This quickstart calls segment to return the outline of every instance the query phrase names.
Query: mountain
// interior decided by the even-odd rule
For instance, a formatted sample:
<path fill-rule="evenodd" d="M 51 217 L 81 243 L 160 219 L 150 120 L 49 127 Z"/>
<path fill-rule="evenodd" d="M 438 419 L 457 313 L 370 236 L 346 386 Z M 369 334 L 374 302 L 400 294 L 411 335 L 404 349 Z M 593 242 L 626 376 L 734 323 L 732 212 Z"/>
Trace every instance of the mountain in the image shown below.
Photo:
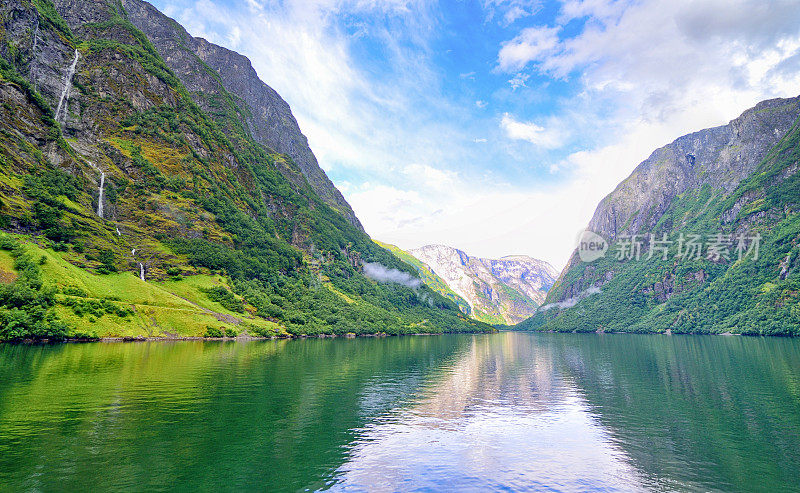
<path fill-rule="evenodd" d="M 447 282 L 436 274 L 429 266 L 412 255 L 396 246 L 375 240 L 377 244 L 393 253 L 393 254 L 404 262 L 414 267 L 422 280 L 426 285 L 438 293 L 454 302 L 465 315 L 471 315 L 471 306 L 466 300 L 457 294 L 448 286 Z"/>
<path fill-rule="evenodd" d="M 599 204 L 587 228 L 608 243 L 605 255 L 587 263 L 580 259 L 589 243 L 576 250 L 547 298 L 545 307 L 517 327 L 521 329 L 572 331 L 614 331 L 766 334 L 800 334 L 800 217 L 800 178 L 797 172 L 800 159 L 800 98 L 764 100 L 728 124 L 686 135 L 656 151 Z M 638 243 L 640 256 L 634 253 Z"/>
<path fill-rule="evenodd" d="M 487 323 L 498 324 L 515 324 L 530 316 L 544 300 L 557 275 L 555 270 L 549 263 L 524 256 L 511 256 L 498 259 L 490 259 L 471 257 L 462 251 L 451 247 L 439 245 L 430 245 L 415 249 L 409 250 L 408 253 L 426 265 L 442 279 L 452 291 L 468 303 L 471 315 L 476 319 Z"/>
<path fill-rule="evenodd" d="M 287 104 L 259 79 L 245 57 L 190 36 L 177 24 L 144 2 L 112 0 L 7 0 L 0 8 L 0 230 L 0 339 L 87 337 L 160 337 L 345 333 L 401 333 L 493 330 L 489 326 L 467 319 L 454 303 L 421 284 L 414 269 L 371 241 L 350 209 L 318 166 Z"/>
<path fill-rule="evenodd" d="M 363 229 L 353 210 L 320 167 L 289 106 L 277 92 L 260 80 L 249 60 L 240 54 L 191 35 L 179 24 L 163 14 L 147 2 L 139 0 L 122 0 L 127 19 L 145 34 L 159 52 L 166 64 L 177 76 L 190 93 L 194 102 L 217 122 L 222 130 L 231 135 L 230 129 L 240 125 L 246 129 L 255 141 L 279 153 L 287 154 L 297 166 L 310 186 L 325 203 L 344 215 L 353 225 Z M 300 178 L 295 173 L 283 171 L 288 180 L 297 182 Z M 233 106 L 228 100 L 233 99 Z"/>

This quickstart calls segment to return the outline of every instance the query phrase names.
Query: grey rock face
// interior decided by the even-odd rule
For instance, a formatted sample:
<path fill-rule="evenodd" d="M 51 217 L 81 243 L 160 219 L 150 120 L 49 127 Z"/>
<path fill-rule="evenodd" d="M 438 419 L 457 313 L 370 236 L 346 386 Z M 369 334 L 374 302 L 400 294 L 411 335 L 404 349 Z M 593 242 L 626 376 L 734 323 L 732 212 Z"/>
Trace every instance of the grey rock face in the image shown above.
<path fill-rule="evenodd" d="M 474 316 L 480 320 L 497 323 L 515 324 L 530 316 L 544 300 L 547 292 L 554 282 L 558 272 L 546 262 L 525 256 L 511 256 L 498 259 L 490 259 L 471 257 L 461 250 L 441 245 L 428 245 L 408 252 L 427 265 L 448 284 L 450 288 L 469 303 Z"/>
<path fill-rule="evenodd" d="M 192 37 L 184 28 L 143 0 L 122 0 L 127 18 L 149 38 L 168 65 L 192 94 L 196 104 L 209 113 L 213 113 L 204 95 L 230 93 L 237 98 L 236 104 L 244 111 L 237 116 L 254 140 L 278 152 L 288 155 L 298 167 L 311 187 L 326 203 L 346 217 L 351 224 L 363 229 L 353 210 L 320 167 L 288 105 L 277 92 L 260 80 L 249 59 L 237 53 L 209 42 L 204 39 Z M 288 173 L 287 178 L 297 184 L 297 177 Z"/>
<path fill-rule="evenodd" d="M 65 77 L 74 57 L 74 47 L 70 46 L 55 30 L 46 28 L 41 22 L 35 8 L 20 0 L 4 0 L 0 6 L 0 22 L 2 26 L 2 36 L 7 43 L 0 44 L 0 55 L 15 65 L 16 70 L 34 85 L 38 92 L 44 96 L 55 110 L 63 90 Z M 9 49 L 10 45 L 14 47 L 13 54 Z"/>
<path fill-rule="evenodd" d="M 696 132 L 682 137 L 655 151 L 634 170 L 632 174 L 599 204 L 588 228 L 612 239 L 621 234 L 637 234 L 649 231 L 656 224 L 675 197 L 688 190 L 708 185 L 715 189 L 730 192 L 757 167 L 766 154 L 789 130 L 800 114 L 800 98 L 776 99 L 762 102 L 726 125 Z"/>

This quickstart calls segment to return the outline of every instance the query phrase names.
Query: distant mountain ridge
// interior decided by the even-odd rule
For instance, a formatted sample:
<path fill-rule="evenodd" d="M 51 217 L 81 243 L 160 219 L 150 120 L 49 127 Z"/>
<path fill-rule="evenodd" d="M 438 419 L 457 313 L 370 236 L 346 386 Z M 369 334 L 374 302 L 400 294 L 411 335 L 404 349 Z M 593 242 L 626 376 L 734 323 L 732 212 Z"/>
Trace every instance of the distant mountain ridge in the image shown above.
<path fill-rule="evenodd" d="M 490 259 L 470 256 L 462 250 L 442 245 L 427 245 L 407 252 L 428 266 L 442 279 L 446 282 L 449 288 L 468 303 L 472 317 L 484 322 L 498 324 L 515 324 L 530 316 L 545 301 L 546 294 L 556 279 L 557 272 L 549 263 L 526 256 L 509 256 L 498 259 Z"/>
<path fill-rule="evenodd" d="M 469 303 L 463 298 L 454 292 L 448 285 L 446 281 L 439 276 L 426 264 L 407 252 L 394 245 L 385 243 L 375 240 L 375 243 L 390 251 L 397 257 L 415 268 L 426 285 L 443 296 L 453 301 L 464 314 L 468 315 L 472 315 L 472 309 Z"/>

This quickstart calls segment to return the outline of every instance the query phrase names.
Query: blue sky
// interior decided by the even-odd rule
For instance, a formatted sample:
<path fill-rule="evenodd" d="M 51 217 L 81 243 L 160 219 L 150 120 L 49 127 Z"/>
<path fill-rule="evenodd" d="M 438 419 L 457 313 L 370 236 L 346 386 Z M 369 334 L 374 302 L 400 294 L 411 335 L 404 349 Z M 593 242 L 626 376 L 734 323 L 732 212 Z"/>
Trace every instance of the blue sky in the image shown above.
<path fill-rule="evenodd" d="M 262 78 L 288 101 L 323 168 L 346 196 L 372 237 L 410 248 L 432 243 L 448 244 L 478 256 L 531 255 L 561 267 L 570 254 L 578 232 L 586 225 L 598 201 L 653 150 L 690 131 L 726 123 L 763 98 L 796 96 L 800 91 L 800 0 L 706 0 L 702 1 L 618 0 L 409 0 L 156 0 L 152 3 L 187 27 L 191 33 L 247 55 Z"/>

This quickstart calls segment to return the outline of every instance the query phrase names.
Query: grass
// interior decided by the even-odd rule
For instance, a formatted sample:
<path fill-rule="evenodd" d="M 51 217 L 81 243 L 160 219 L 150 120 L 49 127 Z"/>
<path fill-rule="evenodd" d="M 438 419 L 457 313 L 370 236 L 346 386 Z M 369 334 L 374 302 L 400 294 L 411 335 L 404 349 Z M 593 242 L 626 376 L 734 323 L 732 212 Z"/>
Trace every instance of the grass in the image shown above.
<path fill-rule="evenodd" d="M 343 292 L 339 290 L 335 287 L 329 282 L 324 282 L 323 285 L 332 292 L 334 293 L 344 300 L 347 304 L 355 304 L 356 301 Z"/>
<path fill-rule="evenodd" d="M 219 285 L 228 286 L 221 276 L 201 275 L 191 276 L 178 281 L 146 282 L 129 272 L 106 275 L 97 275 L 73 265 L 66 260 L 68 254 L 42 248 L 34 243 L 25 241 L 25 249 L 35 258 L 43 260 L 40 266 L 45 284 L 56 287 L 61 293 L 64 288 L 78 288 L 87 294 L 82 300 L 104 300 L 124 308 L 133 309 L 133 315 L 124 317 L 106 313 L 99 317 L 86 314 L 79 316 L 69 307 L 61 303 L 55 308 L 58 317 L 80 333 L 103 338 L 130 337 L 202 337 L 209 327 L 223 329 L 235 326 L 234 319 L 243 323 L 237 328 L 240 332 L 248 326 L 257 328 L 259 332 L 285 335 L 285 329 L 276 323 L 233 312 L 208 298 L 202 290 Z M 0 250 L 0 282 L 11 282 L 16 275 L 13 269 L 14 260 L 9 252 Z M 57 299 L 61 302 L 79 297 L 58 294 Z"/>
<path fill-rule="evenodd" d="M 222 314 L 238 317 L 242 317 L 242 314 L 231 311 L 219 303 L 211 300 L 207 296 L 202 290 L 211 288 L 217 286 L 223 286 L 230 289 L 230 287 L 223 277 L 218 275 L 214 276 L 208 275 L 193 275 L 185 278 L 179 281 L 163 281 L 154 283 L 164 290 L 172 294 L 188 301 L 192 304 Z"/>

